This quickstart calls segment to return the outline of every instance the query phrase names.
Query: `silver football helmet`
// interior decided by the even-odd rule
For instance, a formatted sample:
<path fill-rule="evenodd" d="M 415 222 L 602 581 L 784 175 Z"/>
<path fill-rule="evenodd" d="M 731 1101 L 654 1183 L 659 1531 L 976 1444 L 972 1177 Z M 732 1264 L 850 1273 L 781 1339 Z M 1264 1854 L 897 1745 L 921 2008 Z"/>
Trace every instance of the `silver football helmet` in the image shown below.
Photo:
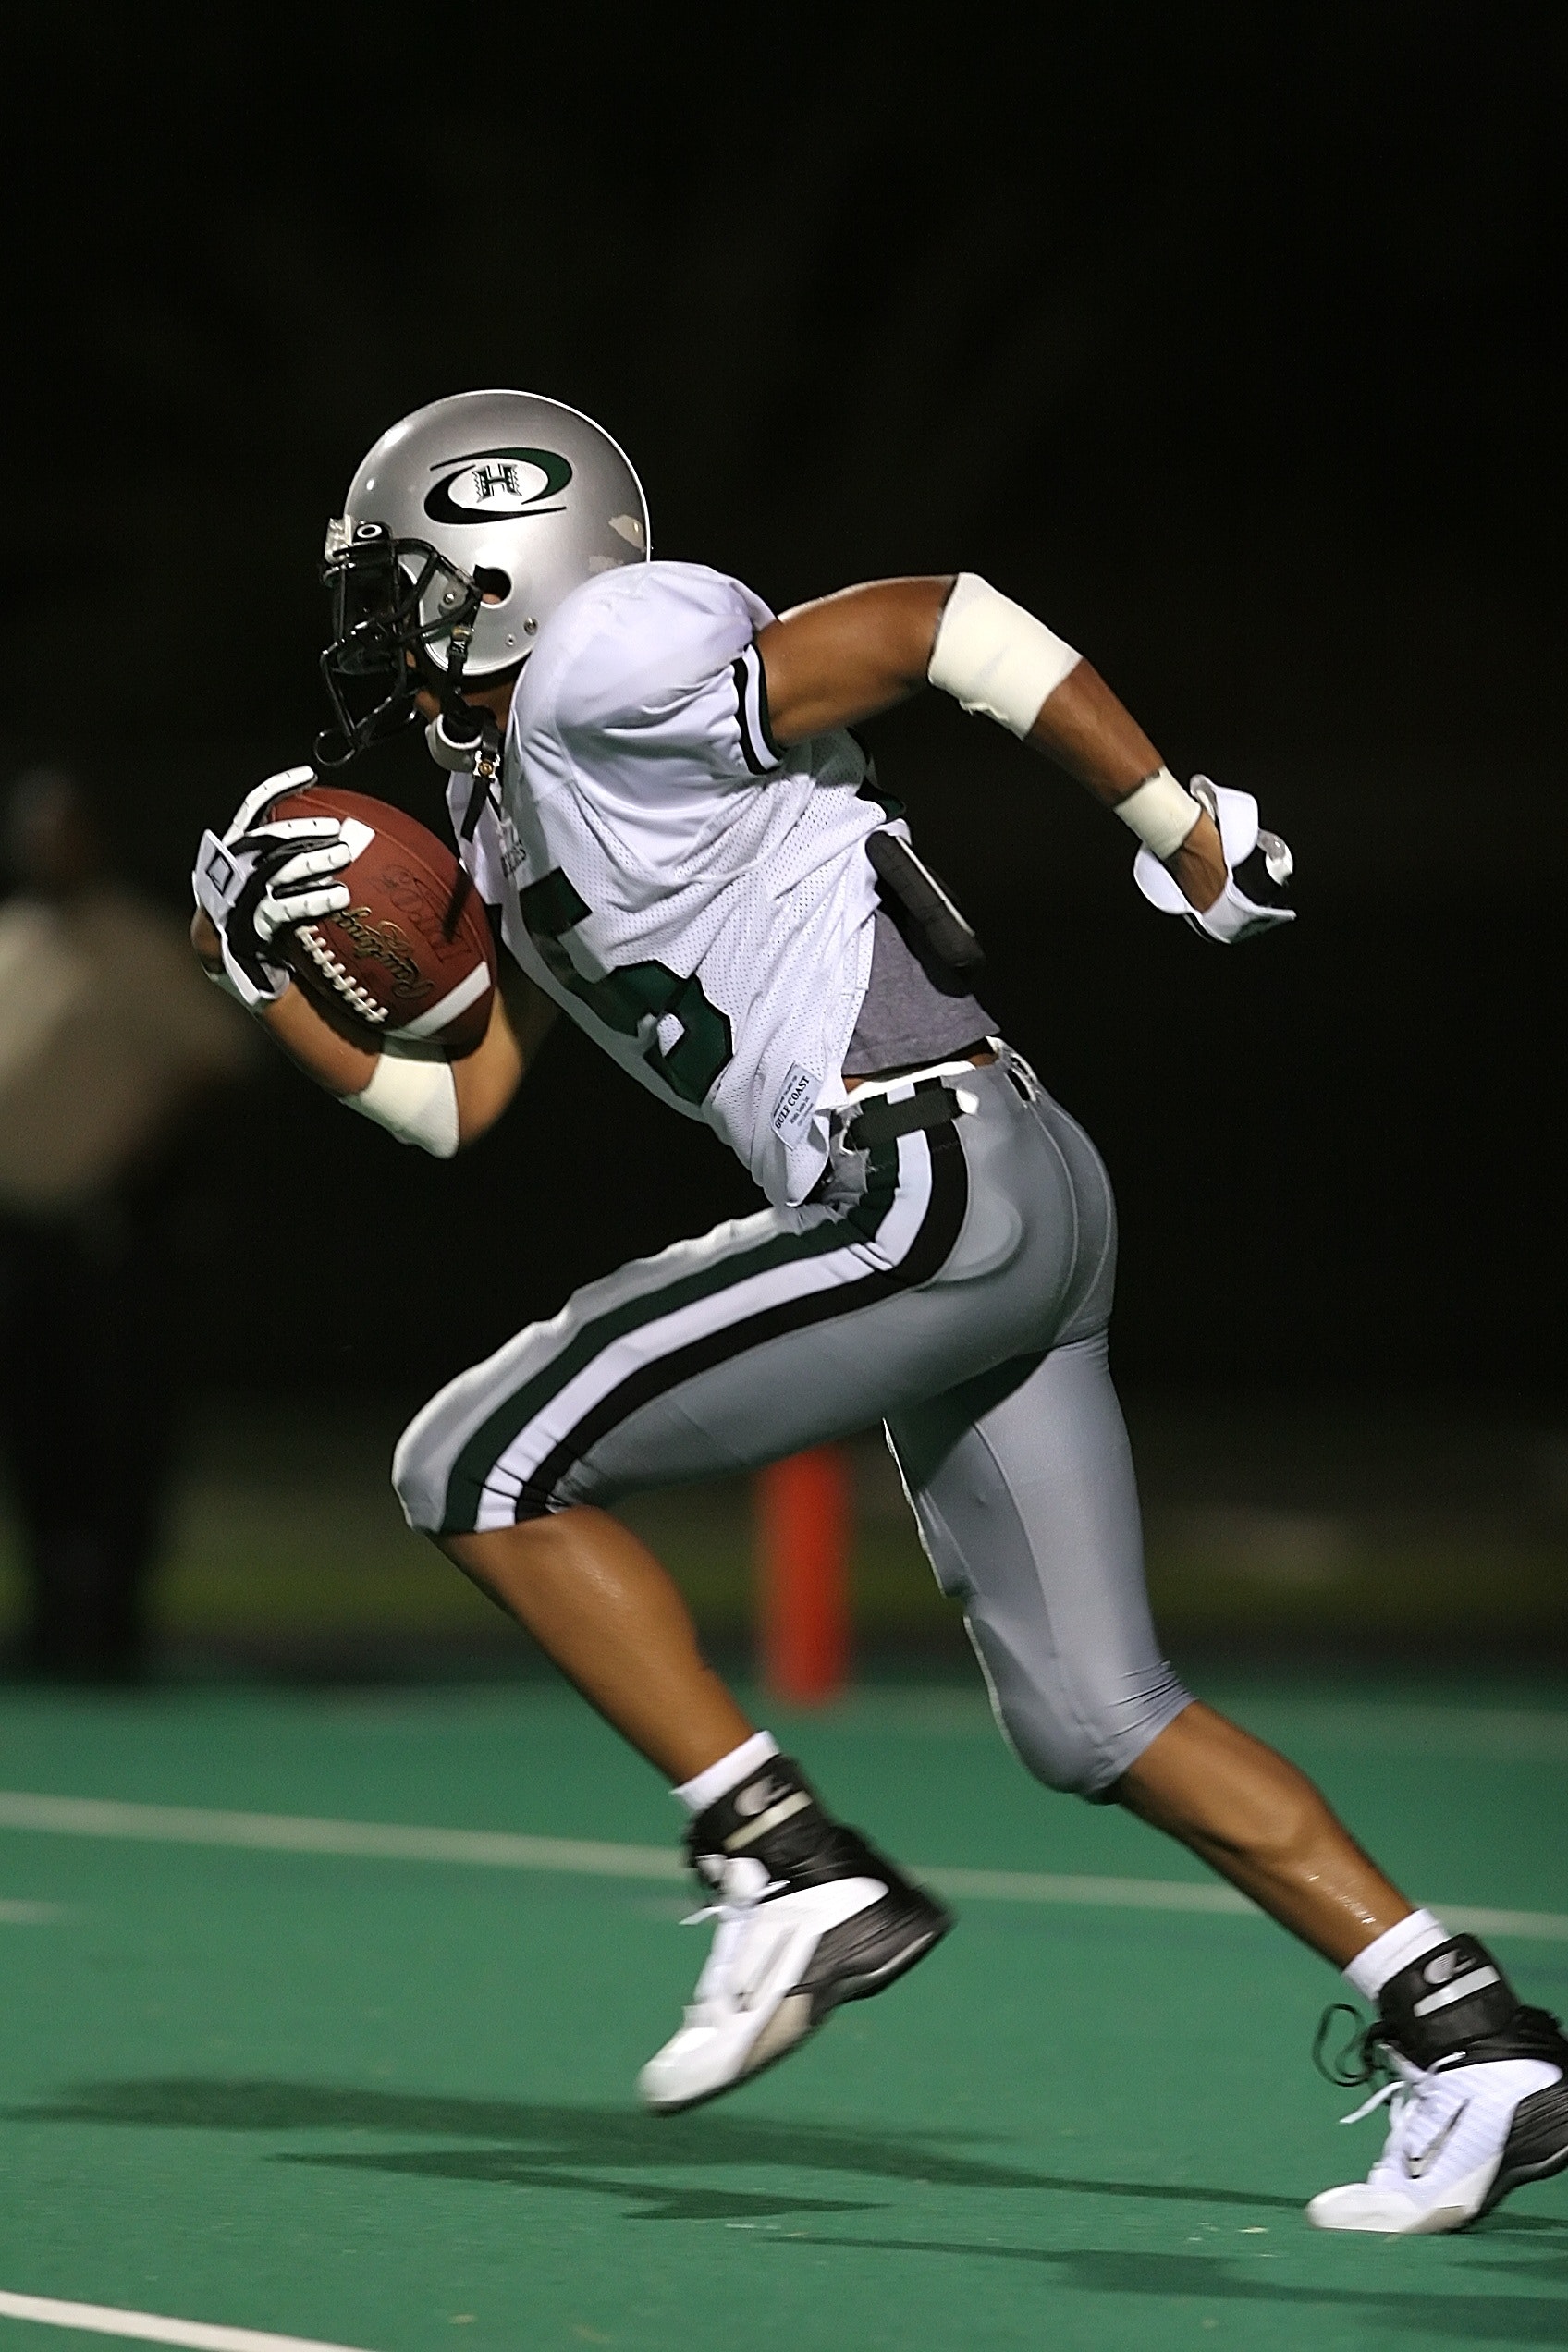
<path fill-rule="evenodd" d="M 542 624 L 571 591 L 594 574 L 649 558 L 648 508 L 638 476 L 619 446 L 594 421 L 560 402 L 518 391 L 497 390 L 459 394 L 421 408 L 383 434 L 353 475 L 344 514 L 328 524 L 323 575 L 333 600 L 333 636 L 320 665 L 337 725 L 317 741 L 318 762 L 338 766 L 414 717 L 413 696 L 423 686 L 456 712 L 462 686 L 497 680 L 526 660 Z"/>

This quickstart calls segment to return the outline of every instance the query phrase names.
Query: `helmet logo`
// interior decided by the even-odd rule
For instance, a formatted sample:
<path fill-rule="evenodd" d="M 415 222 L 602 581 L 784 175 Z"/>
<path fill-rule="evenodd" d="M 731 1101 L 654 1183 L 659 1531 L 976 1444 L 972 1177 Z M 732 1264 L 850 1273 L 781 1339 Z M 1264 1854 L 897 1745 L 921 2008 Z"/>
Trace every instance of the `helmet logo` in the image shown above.
<path fill-rule="evenodd" d="M 474 525 L 563 510 L 540 502 L 557 496 L 572 479 L 572 466 L 557 453 L 535 448 L 509 447 L 482 450 L 445 460 L 431 471 L 441 475 L 425 495 L 424 511 L 433 521 L 449 524 Z"/>

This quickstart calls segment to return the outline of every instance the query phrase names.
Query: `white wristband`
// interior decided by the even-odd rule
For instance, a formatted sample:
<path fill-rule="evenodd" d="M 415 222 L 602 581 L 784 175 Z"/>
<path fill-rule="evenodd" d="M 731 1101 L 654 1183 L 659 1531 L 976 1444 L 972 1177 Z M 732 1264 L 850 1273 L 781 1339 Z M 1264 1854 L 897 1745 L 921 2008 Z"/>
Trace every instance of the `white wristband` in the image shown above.
<path fill-rule="evenodd" d="M 956 698 L 965 710 L 993 717 L 1021 738 L 1028 735 L 1045 702 L 1082 657 L 1021 606 L 997 592 L 978 575 L 961 573 L 948 600 L 937 633 L 927 672 L 930 682 Z"/>
<path fill-rule="evenodd" d="M 1203 813 L 1200 802 L 1181 786 L 1169 770 L 1163 767 L 1115 804 L 1114 814 L 1131 828 L 1156 859 L 1166 860 L 1182 844 Z"/>
<path fill-rule="evenodd" d="M 418 1145 L 436 1158 L 448 1158 L 456 1154 L 459 1141 L 458 1101 L 452 1072 L 445 1059 L 419 1059 L 385 1052 L 378 1059 L 369 1084 L 361 1092 L 343 1097 L 348 1107 L 384 1127 L 401 1143 Z"/>

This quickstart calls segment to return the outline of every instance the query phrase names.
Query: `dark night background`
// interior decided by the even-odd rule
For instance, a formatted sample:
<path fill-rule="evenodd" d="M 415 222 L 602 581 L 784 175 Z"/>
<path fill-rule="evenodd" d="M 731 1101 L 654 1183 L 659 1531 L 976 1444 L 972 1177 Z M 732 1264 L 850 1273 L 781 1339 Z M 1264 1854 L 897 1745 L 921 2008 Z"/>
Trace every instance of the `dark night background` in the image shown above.
<path fill-rule="evenodd" d="M 1122 832 L 1008 738 L 930 695 L 874 729 L 885 776 L 992 951 L 991 1005 L 1109 1155 L 1125 1223 L 1118 1358 L 1124 1376 L 1169 1383 L 1555 1385 L 1562 1296 L 1556 1146 L 1562 1014 L 1561 128 L 1567 18 L 1544 6 L 971 12 L 960 49 L 904 12 L 577 12 L 567 34 L 521 8 L 321 11 L 318 19 L 31 12 L 10 30 L 9 440 L 3 774 L 44 753 L 77 764 L 112 802 L 127 866 L 178 903 L 196 834 L 263 774 L 303 756 L 317 725 L 320 536 L 363 448 L 398 414 L 449 389 L 509 383 L 584 407 L 628 446 L 647 484 L 656 552 L 734 569 L 777 606 L 888 570 L 978 569 L 1085 649 L 1178 768 L 1253 789 L 1297 853 L 1299 925 L 1260 947 L 1222 954 L 1142 907 Z M 591 1273 L 748 1204 L 750 1185 L 719 1147 L 559 1035 L 511 1119 L 455 1170 L 398 1151 L 275 1068 L 207 1146 L 238 1222 L 221 1254 L 220 1378 L 302 1382 L 345 1373 L 417 1395 Z M 433 776 L 410 744 L 359 770 L 355 784 L 433 810 Z M 288 1314 L 236 1300 L 237 1268 L 292 1268 Z"/>

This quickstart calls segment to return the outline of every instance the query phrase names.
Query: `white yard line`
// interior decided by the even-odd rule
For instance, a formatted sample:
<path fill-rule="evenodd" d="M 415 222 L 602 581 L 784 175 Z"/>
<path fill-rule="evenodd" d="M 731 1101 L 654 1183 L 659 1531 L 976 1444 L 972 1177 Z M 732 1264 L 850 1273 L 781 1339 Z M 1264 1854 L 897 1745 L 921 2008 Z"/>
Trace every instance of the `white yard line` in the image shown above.
<path fill-rule="evenodd" d="M 191 2347 L 193 2352 L 355 2352 L 355 2348 L 244 2328 L 194 2321 L 140 2311 L 21 2295 L 0 2290 L 0 2317 L 163 2344 Z"/>
<path fill-rule="evenodd" d="M 601 1876 L 680 1880 L 686 1875 L 678 1853 L 671 1849 L 485 1831 L 260 1814 L 0 1792 L 0 1829 L 169 1844 L 183 1844 Z"/>
<path fill-rule="evenodd" d="M 204 1809 L 0 1791 L 0 1830 L 138 1841 L 668 1881 L 685 1879 L 679 1853 L 667 1848 L 488 1831 Z M 1233 1889 L 1216 1883 L 932 1867 L 915 1872 L 939 1892 L 960 1899 L 1240 1915 L 1255 1915 L 1255 1906 Z M 1568 1915 L 1431 1903 L 1429 1906 L 1456 1929 L 1541 1940 L 1568 1941 Z"/>

